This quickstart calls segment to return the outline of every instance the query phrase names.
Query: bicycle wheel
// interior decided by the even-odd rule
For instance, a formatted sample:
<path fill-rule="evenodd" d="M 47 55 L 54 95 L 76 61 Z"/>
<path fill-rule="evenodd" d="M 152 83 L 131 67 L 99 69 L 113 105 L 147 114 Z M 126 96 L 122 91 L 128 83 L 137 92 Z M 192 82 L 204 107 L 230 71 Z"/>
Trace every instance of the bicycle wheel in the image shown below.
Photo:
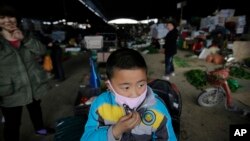
<path fill-rule="evenodd" d="M 198 104 L 201 106 L 208 107 L 212 107 L 220 103 L 224 100 L 224 92 L 220 90 L 217 88 L 209 88 L 207 89 L 198 96 Z"/>

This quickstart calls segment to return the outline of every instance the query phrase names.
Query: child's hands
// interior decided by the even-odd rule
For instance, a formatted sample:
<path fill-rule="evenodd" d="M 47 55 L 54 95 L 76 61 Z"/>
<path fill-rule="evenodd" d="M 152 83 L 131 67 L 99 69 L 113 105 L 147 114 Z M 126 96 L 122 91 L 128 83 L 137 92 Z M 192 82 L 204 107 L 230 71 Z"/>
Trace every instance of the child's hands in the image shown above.
<path fill-rule="evenodd" d="M 23 40 L 24 37 L 22 31 L 18 29 L 15 29 L 12 34 L 12 37 L 15 39 L 19 40 Z"/>
<path fill-rule="evenodd" d="M 132 112 L 120 118 L 118 122 L 113 126 L 113 131 L 112 131 L 115 138 L 118 139 L 120 138 L 123 133 L 131 130 L 136 127 L 136 126 L 140 124 L 141 120 L 139 113 L 135 111 Z"/>
<path fill-rule="evenodd" d="M 24 36 L 21 30 L 17 28 L 17 27 L 13 25 L 13 27 L 11 24 L 8 30 L 5 30 L 1 32 L 2 36 L 6 38 L 7 40 L 12 41 L 19 40 L 19 41 L 23 40 Z"/>

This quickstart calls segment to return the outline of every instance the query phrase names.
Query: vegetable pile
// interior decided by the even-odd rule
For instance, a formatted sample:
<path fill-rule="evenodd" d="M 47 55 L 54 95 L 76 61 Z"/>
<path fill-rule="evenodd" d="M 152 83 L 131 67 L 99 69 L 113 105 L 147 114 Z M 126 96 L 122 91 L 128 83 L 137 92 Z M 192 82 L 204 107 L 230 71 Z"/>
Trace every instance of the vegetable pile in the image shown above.
<path fill-rule="evenodd" d="M 202 87 L 207 85 L 206 72 L 202 70 L 198 69 L 195 69 L 187 71 L 184 75 L 185 75 L 188 82 L 192 85 L 197 88 L 197 89 L 202 88 Z"/>
<path fill-rule="evenodd" d="M 189 67 L 190 66 L 187 62 L 186 60 L 182 59 L 179 57 L 174 57 L 174 60 L 173 61 L 176 66 L 181 67 Z"/>
<path fill-rule="evenodd" d="M 250 79 L 250 73 L 246 71 L 242 68 L 238 67 L 231 67 L 230 70 L 230 76 L 237 77 L 237 78 Z"/>

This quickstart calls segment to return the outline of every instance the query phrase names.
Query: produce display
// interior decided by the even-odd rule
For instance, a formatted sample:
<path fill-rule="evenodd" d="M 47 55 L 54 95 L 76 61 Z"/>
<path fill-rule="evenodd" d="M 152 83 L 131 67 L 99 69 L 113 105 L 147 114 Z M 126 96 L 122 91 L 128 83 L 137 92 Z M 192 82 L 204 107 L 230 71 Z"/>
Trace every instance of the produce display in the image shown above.
<path fill-rule="evenodd" d="M 201 88 L 206 85 L 207 85 L 207 81 L 206 77 L 207 79 L 206 73 L 205 71 L 198 69 L 192 69 L 194 70 L 190 70 L 185 73 L 186 78 L 189 83 L 195 87 L 199 89 L 200 88 Z"/>
<path fill-rule="evenodd" d="M 244 79 L 250 79 L 250 72 L 249 72 L 244 69 L 240 67 L 231 67 L 230 70 L 230 76 L 231 76 Z"/>

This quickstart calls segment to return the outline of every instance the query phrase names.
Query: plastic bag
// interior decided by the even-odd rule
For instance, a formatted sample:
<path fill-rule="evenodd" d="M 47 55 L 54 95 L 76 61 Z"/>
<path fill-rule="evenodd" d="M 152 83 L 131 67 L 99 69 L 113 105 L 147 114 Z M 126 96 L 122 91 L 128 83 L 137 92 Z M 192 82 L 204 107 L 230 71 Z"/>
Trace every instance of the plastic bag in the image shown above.
<path fill-rule="evenodd" d="M 49 55 L 45 55 L 47 56 L 44 56 L 43 67 L 45 71 L 50 72 L 52 71 L 53 67 L 51 57 Z"/>
<path fill-rule="evenodd" d="M 230 78 L 227 80 L 228 86 L 229 84 L 230 89 L 232 92 L 236 92 L 239 87 L 240 89 L 240 86 L 237 80 Z"/>

